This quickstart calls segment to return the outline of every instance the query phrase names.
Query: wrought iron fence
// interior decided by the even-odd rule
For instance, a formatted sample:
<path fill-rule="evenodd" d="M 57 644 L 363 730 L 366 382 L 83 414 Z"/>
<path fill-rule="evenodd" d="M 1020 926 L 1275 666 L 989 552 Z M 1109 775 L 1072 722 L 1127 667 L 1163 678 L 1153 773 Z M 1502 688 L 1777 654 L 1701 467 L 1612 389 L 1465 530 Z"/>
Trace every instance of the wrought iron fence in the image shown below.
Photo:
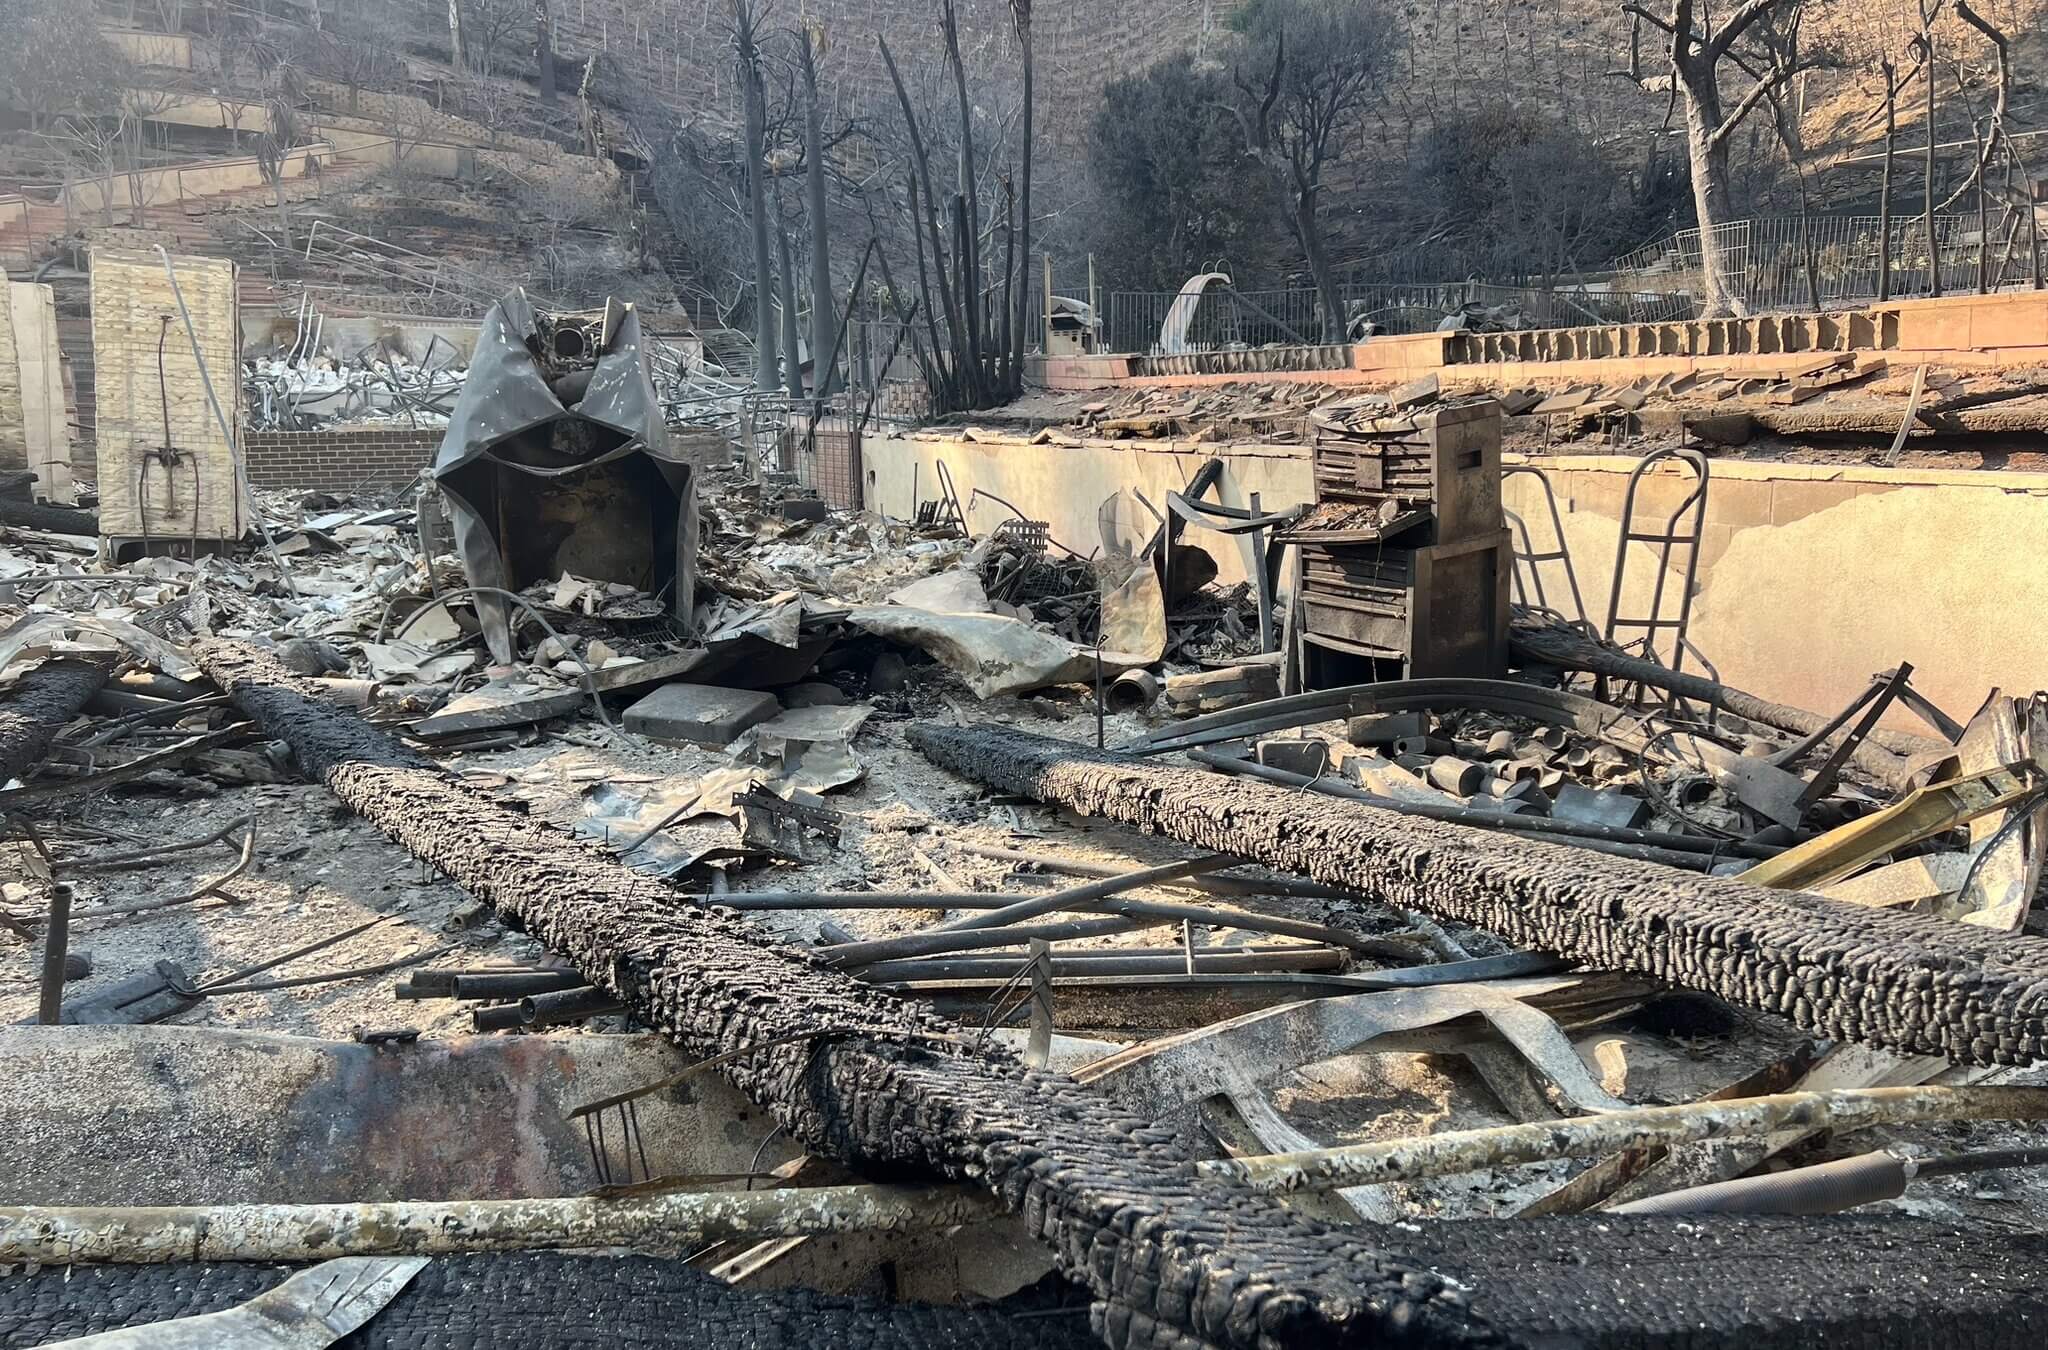
<path fill-rule="evenodd" d="M 1890 257 L 1889 293 L 1893 298 L 1931 295 L 1938 253 L 1940 288 L 1944 293 L 1977 291 L 1981 282 L 1992 290 L 2032 283 L 2039 243 L 2022 214 L 2008 214 L 1980 233 L 1975 217 L 1945 213 L 1934 218 L 1934 248 L 1929 248 L 1927 227 L 1921 215 L 1894 217 L 1888 225 L 1876 216 L 1773 217 L 1733 222 L 1716 228 L 1711 235 L 1739 298 L 1753 311 L 1848 307 L 1877 300 L 1886 254 Z M 1612 276 L 1616 287 L 1694 296 L 1703 293 L 1702 231 L 1692 228 L 1623 257 Z"/>
<path fill-rule="evenodd" d="M 1402 334 L 1435 330 L 1451 315 L 1474 327 L 1501 328 L 1583 327 L 1617 323 L 1664 321 L 1690 316 L 1690 298 L 1665 292 L 1628 292 L 1587 286 L 1548 289 L 1500 286 L 1474 281 L 1345 286 L 1346 332 L 1359 333 L 1369 323 L 1382 332 Z M 1214 289 L 1197 304 L 1181 350 L 1196 351 L 1319 343 L 1323 340 L 1322 302 L 1316 289 L 1245 291 Z M 1159 350 L 1162 327 L 1179 296 L 1173 292 L 1111 292 L 1106 298 L 1106 341 L 1111 351 L 1152 353 Z"/>

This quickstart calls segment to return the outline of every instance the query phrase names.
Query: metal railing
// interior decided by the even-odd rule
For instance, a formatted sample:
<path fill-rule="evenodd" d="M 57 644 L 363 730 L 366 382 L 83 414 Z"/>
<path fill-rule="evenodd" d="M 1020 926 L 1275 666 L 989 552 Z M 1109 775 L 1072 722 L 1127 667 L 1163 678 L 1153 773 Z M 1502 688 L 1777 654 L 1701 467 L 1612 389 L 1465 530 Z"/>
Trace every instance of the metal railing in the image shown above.
<path fill-rule="evenodd" d="M 1753 312 L 1856 306 L 1877 300 L 1884 257 L 1890 255 L 1890 297 L 1928 296 L 1933 290 L 1933 258 L 1938 248 L 1942 293 L 1975 292 L 1980 284 L 1980 261 L 1988 264 L 1986 280 L 1991 289 L 2031 284 L 2034 268 L 2031 250 L 2036 246 L 2023 217 L 1993 216 L 1981 237 L 1974 216 L 1947 214 L 1934 217 L 1935 249 L 1930 249 L 1923 216 L 1894 216 L 1887 232 L 1878 216 L 1776 217 L 1730 222 L 1711 233 L 1739 298 Z M 1622 258 L 1611 276 L 1615 287 L 1696 296 L 1703 291 L 1702 231 L 1690 228 Z"/>
<path fill-rule="evenodd" d="M 1454 315 L 1471 326 L 1490 329 L 1600 326 L 1619 323 L 1668 321 L 1691 316 L 1691 300 L 1686 296 L 1657 291 L 1633 292 L 1583 286 L 1548 289 L 1494 285 L 1474 281 L 1344 286 L 1348 333 L 1361 334 L 1369 323 L 1383 333 L 1407 334 L 1436 330 Z M 1188 328 L 1185 351 L 1203 351 L 1321 343 L 1323 335 L 1321 296 L 1312 288 L 1242 292 L 1213 288 L 1201 301 Z M 1158 349 L 1161 328 L 1178 297 L 1178 292 L 1110 292 L 1105 299 L 1105 341 L 1110 351 L 1152 353 Z"/>

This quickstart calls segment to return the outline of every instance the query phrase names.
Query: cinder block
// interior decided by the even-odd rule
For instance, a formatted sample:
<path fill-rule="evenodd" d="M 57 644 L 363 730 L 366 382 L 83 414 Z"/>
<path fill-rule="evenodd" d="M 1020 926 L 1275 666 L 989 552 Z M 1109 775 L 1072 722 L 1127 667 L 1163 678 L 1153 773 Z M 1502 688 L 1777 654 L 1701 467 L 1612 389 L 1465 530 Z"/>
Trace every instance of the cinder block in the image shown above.
<path fill-rule="evenodd" d="M 723 747 L 749 728 L 775 715 L 781 707 L 773 694 L 686 683 L 675 683 L 661 686 L 632 705 L 625 713 L 624 726 L 631 731 L 665 742 Z"/>
<path fill-rule="evenodd" d="M 1390 746 L 1399 740 L 1426 736 L 1431 729 L 1425 714 L 1418 711 L 1362 714 L 1351 718 L 1347 722 L 1346 740 L 1356 746 Z"/>
<path fill-rule="evenodd" d="M 1261 766 L 1307 777 L 1316 777 L 1326 772 L 1329 766 L 1328 747 L 1322 740 L 1288 738 L 1263 740 L 1257 743 L 1257 760 Z"/>

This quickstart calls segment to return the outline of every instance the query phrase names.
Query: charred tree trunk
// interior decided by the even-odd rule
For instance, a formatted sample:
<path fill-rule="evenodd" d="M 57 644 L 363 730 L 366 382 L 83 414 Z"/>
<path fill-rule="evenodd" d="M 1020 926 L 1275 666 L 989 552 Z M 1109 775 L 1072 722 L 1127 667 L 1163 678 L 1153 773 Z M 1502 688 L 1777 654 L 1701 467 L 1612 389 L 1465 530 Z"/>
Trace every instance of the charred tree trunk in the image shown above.
<path fill-rule="evenodd" d="M 776 231 L 779 255 L 779 268 L 781 299 L 781 322 L 780 326 L 785 392 L 792 401 L 800 401 L 806 396 L 802 367 L 800 330 L 792 252 L 786 224 L 778 220 Z"/>
<path fill-rule="evenodd" d="M 0 703 L 0 787 L 31 772 L 41 761 L 53 739 L 106 683 L 112 666 L 112 660 L 51 658 L 13 683 L 5 701 Z"/>
<path fill-rule="evenodd" d="M 1739 289 L 1728 262 L 1726 231 L 1731 195 L 1728 138 L 1715 135 L 1723 120 L 1718 92 L 1711 84 L 1696 87 L 1690 84 L 1685 99 L 1688 160 L 1697 224 L 1700 232 L 1702 317 L 1722 317 L 1739 312 L 1742 307 Z"/>
<path fill-rule="evenodd" d="M 1924 190 L 1923 221 L 1929 258 L 1930 276 L 1929 295 L 1939 297 L 1943 292 L 1941 249 L 1935 227 L 1937 145 L 1934 48 L 1931 30 L 1922 34 L 1919 40 L 1922 47 L 1926 74 L 1925 110 L 1926 136 L 1924 159 Z"/>
<path fill-rule="evenodd" d="M 1323 314 L 1321 338 L 1326 344 L 1343 342 L 1347 326 L 1342 297 L 1322 236 L 1318 214 L 1320 187 L 1297 177 L 1294 184 L 1295 228 L 1318 295 Z"/>
<path fill-rule="evenodd" d="M 778 387 L 773 300 L 777 289 L 770 245 L 766 176 L 766 93 L 752 7 L 748 0 L 736 0 L 734 7 L 734 31 L 743 104 L 745 150 L 749 197 L 749 217 L 755 288 L 755 337 L 757 356 L 755 383 L 756 391 L 771 392 Z"/>
<path fill-rule="evenodd" d="M 811 352 L 814 372 L 813 387 L 818 398 L 827 398 L 837 389 L 837 330 L 831 273 L 823 114 L 818 86 L 817 47 L 822 46 L 822 29 L 800 33 L 799 54 L 804 87 L 804 134 L 806 154 L 806 203 L 810 226 L 810 286 L 812 297 Z"/>
<path fill-rule="evenodd" d="M 1429 821 L 1361 803 L 1155 764 L 1004 728 L 919 725 L 910 727 L 911 743 L 935 762 L 998 789 L 1348 888 L 1403 908 L 1421 910 L 1496 932 L 1512 944 L 1590 962 L 1598 968 L 1646 974 L 1790 1019 L 1810 1032 L 1912 1054 L 1933 1054 L 1976 1063 L 2025 1062 L 2048 1054 L 2048 941 L 1960 929 L 1952 921 L 1837 902 Z"/>
<path fill-rule="evenodd" d="M 553 105 L 557 95 L 557 76 L 553 37 L 552 19 L 548 0 L 535 0 L 535 38 L 540 98 L 544 104 Z"/>
<path fill-rule="evenodd" d="M 1897 132 L 1896 117 L 1898 85 L 1895 66 L 1888 58 L 1881 66 L 1886 83 L 1885 116 L 1886 123 L 1884 156 L 1880 190 L 1879 273 L 1877 293 L 1880 302 L 1889 301 L 1891 292 L 1891 214 Z"/>
<path fill-rule="evenodd" d="M 1023 392 L 1024 351 L 1027 345 L 1029 296 L 1032 290 L 1022 269 L 1029 269 L 1031 253 L 1035 94 L 1034 89 L 1035 71 L 1033 25 L 1033 0 L 1011 0 L 1019 44 L 1022 75 L 1021 156 L 1019 203 L 1019 233 L 1012 256 L 1015 272 L 1013 328 L 1010 333 L 1007 393 L 1013 398 Z"/>
<path fill-rule="evenodd" d="M 976 177 L 977 163 L 971 110 L 959 40 L 957 14 L 953 0 L 941 0 L 941 23 L 957 98 L 959 126 L 958 187 L 955 198 L 956 254 L 960 269 L 959 285 L 965 330 L 964 358 L 969 372 L 968 383 L 974 407 L 988 407 L 990 385 L 984 328 L 979 240 L 980 215 Z"/>
<path fill-rule="evenodd" d="M 955 296 L 925 142 L 894 56 L 885 39 L 878 36 L 878 45 L 904 117 L 912 149 L 911 223 L 914 237 L 918 239 L 920 284 L 927 287 L 924 307 L 935 323 L 926 277 L 934 279 L 947 332 L 944 346 L 934 329 L 932 358 L 942 377 L 930 391 L 941 408 L 958 408 L 971 388 L 964 366 L 962 335 L 965 327 L 961 299 Z M 922 219 L 925 233 L 917 235 L 918 219 Z M 951 365 L 945 358 L 950 351 Z"/>
<path fill-rule="evenodd" d="M 447 14 L 450 37 L 451 65 L 459 71 L 467 67 L 467 47 L 462 10 L 462 0 L 448 0 Z"/>

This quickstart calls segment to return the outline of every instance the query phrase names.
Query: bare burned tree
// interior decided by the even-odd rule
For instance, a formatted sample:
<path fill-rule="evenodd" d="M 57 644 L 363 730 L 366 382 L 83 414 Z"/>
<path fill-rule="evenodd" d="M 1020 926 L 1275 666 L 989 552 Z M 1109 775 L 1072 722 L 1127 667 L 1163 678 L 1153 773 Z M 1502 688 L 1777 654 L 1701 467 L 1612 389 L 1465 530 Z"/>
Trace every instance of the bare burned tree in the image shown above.
<path fill-rule="evenodd" d="M 1722 231 L 1731 222 L 1730 141 L 1738 126 L 1771 95 L 1810 64 L 1799 58 L 1788 64 L 1773 64 L 1758 42 L 1754 27 L 1769 15 L 1782 26 L 1791 22 L 1806 0 L 1742 0 L 1716 16 L 1696 0 L 1663 0 L 1660 14 L 1633 2 L 1621 7 L 1631 19 L 1629 67 L 1621 73 L 1647 91 L 1663 93 L 1683 108 L 1696 216 L 1701 238 L 1703 316 L 1714 317 L 1737 312 L 1741 303 L 1729 270 Z M 1667 50 L 1658 70 L 1645 68 L 1641 30 L 1646 24 L 1664 36 Z M 1730 109 L 1724 100 L 1723 80 L 1732 73 L 1749 85 Z"/>
<path fill-rule="evenodd" d="M 2009 36 L 1971 7 L 1967 0 L 1956 0 L 1956 13 L 1960 19 L 1985 37 L 1995 49 L 1997 78 L 1993 106 L 1980 122 L 1979 147 L 1969 183 L 1960 191 L 1976 188 L 1980 225 L 1980 289 L 1989 289 L 1993 282 L 1989 270 L 1989 239 L 1984 237 L 1987 176 L 1995 159 L 2002 154 L 2007 180 L 2004 196 L 2012 226 L 2006 251 L 2008 260 L 2022 218 L 2029 233 L 2032 283 L 2038 290 L 2043 284 L 2037 213 L 2034 209 L 2032 181 L 2008 132 L 2008 118 L 2014 76 Z M 2001 263 L 1999 274 L 2001 281 L 2005 266 Z"/>
<path fill-rule="evenodd" d="M 766 149 L 768 110 L 760 24 L 762 19 L 754 0 L 730 0 L 730 33 L 735 59 L 735 73 L 743 104 L 744 136 L 755 293 L 756 390 L 774 392 L 778 383 L 777 341 L 773 299 L 777 290 L 770 250 Z"/>
<path fill-rule="evenodd" d="M 1342 342 L 1347 323 L 1344 302 L 1324 240 L 1320 215 L 1328 174 L 1358 137 L 1354 135 L 1396 46 L 1391 16 L 1370 0 L 1252 0 L 1231 18 L 1241 38 L 1233 80 L 1239 97 L 1232 107 L 1251 155 L 1271 176 L 1291 203 L 1294 231 L 1321 300 L 1323 341 Z"/>
<path fill-rule="evenodd" d="M 819 63 L 825 53 L 826 35 L 822 22 L 807 18 L 801 31 L 794 34 L 803 91 L 803 134 L 805 158 L 805 197 L 810 229 L 810 280 L 812 307 L 811 351 L 815 370 L 815 389 L 821 398 L 834 392 L 837 366 L 836 323 L 831 272 L 825 128 L 819 84 Z"/>
<path fill-rule="evenodd" d="M 540 98 L 544 104 L 553 105 L 557 94 L 556 82 L 557 78 L 553 31 L 553 22 L 549 0 L 533 0 L 535 55 L 539 79 Z"/>
<path fill-rule="evenodd" d="M 933 178 L 927 122 L 920 116 L 894 52 L 885 39 L 878 39 L 908 141 L 906 230 L 915 266 L 916 298 L 896 285 L 885 248 L 877 252 L 884 290 L 899 320 L 909 326 L 912 314 L 923 314 L 924 330 L 910 332 L 913 357 L 923 372 L 936 410 L 948 411 L 988 407 L 1016 396 L 1022 389 L 1024 331 L 1030 293 L 1021 281 L 1030 265 L 1019 245 L 1015 184 L 1007 168 L 1008 129 L 1000 120 L 986 147 L 978 142 L 955 0 L 940 0 L 938 12 L 946 79 L 956 111 L 954 187 L 943 197 Z M 1030 15 L 1012 5 L 1025 71 L 1029 70 Z M 993 190 L 1001 188 L 1002 209 L 983 212 L 983 181 Z M 1027 173 L 1031 156 L 1028 129 L 1020 151 Z M 1021 117 L 1027 129 L 1031 123 L 1027 98 Z M 996 264 L 998 233 L 1004 260 Z"/>

